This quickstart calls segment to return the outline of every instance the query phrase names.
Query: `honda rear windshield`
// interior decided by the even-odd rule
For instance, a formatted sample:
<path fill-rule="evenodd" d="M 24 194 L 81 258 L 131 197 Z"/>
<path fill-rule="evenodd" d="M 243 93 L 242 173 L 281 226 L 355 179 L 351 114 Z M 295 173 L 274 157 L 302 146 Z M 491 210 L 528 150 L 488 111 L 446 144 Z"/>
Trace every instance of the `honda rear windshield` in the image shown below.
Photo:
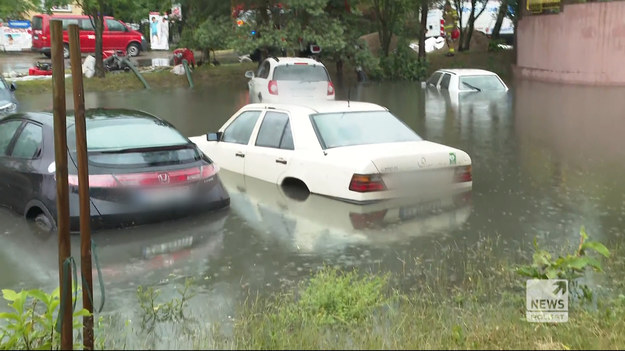
<path fill-rule="evenodd" d="M 327 72 L 324 67 L 319 65 L 299 64 L 289 64 L 275 67 L 273 75 L 273 80 L 284 81 L 297 81 L 312 82 L 327 81 L 329 80 Z"/>
<path fill-rule="evenodd" d="M 347 146 L 373 144 L 416 141 L 422 140 L 420 136 L 389 112 L 387 111 L 367 111 L 365 112 L 352 112 L 330 113 L 317 114 L 311 115 L 311 120 L 321 144 L 324 149 Z"/>
<path fill-rule="evenodd" d="M 117 166 L 121 167 L 136 166 L 146 166 L 172 164 L 180 164 L 192 162 L 199 160 L 201 156 L 193 145 L 182 135 L 168 124 L 158 120 L 146 118 L 110 118 L 97 120 L 87 120 L 87 147 L 89 154 L 89 163 L 101 166 Z M 76 147 L 76 140 L 75 129 L 73 124 L 68 130 L 68 146 L 71 153 L 75 153 Z"/>

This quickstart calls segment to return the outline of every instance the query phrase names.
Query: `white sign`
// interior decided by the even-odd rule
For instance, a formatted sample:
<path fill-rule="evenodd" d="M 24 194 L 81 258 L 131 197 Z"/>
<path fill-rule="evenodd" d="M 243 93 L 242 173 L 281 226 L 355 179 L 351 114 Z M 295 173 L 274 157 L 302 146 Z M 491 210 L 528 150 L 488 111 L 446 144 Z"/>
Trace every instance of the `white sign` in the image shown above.
<path fill-rule="evenodd" d="M 168 41 L 169 37 L 169 21 L 167 16 L 163 16 L 156 12 L 152 12 L 149 14 L 150 34 L 150 44 L 152 50 L 169 50 L 169 45 Z"/>
<path fill-rule="evenodd" d="M 31 28 L 12 28 L 5 26 L 0 26 L 0 46 L 3 51 L 16 51 L 29 50 L 32 46 L 32 41 Z"/>
<path fill-rule="evenodd" d="M 557 323 L 568 322 L 568 280 L 552 279 L 543 280 L 533 279 L 526 282 L 526 320 L 530 322 Z"/>

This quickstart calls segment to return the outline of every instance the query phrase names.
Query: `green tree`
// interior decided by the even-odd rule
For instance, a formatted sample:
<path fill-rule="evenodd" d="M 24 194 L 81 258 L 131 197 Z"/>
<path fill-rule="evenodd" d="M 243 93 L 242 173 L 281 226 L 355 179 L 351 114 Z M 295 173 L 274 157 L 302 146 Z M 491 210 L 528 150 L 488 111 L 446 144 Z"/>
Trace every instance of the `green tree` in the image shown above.
<path fill-rule="evenodd" d="M 454 7 L 458 11 L 461 33 L 460 31 L 459 46 L 459 51 L 465 51 L 470 49 L 470 43 L 474 29 L 474 24 L 476 19 L 485 11 L 487 2 L 489 0 L 469 0 L 471 8 L 469 16 L 466 24 L 463 24 L 462 13 L 463 0 L 453 0 Z M 476 13 L 476 8 L 481 6 L 481 10 Z"/>
<path fill-rule="evenodd" d="M 24 19 L 30 11 L 37 10 L 39 2 L 35 0 L 0 0 L 0 18 L 7 20 L 10 19 Z"/>
<path fill-rule="evenodd" d="M 403 16 L 407 9 L 408 2 L 405 0 L 372 0 L 372 7 L 375 14 L 378 25 L 378 31 L 381 47 L 381 55 L 386 58 L 389 54 L 391 41 L 394 34 L 398 34 L 398 31 L 402 28 L 403 22 Z"/>

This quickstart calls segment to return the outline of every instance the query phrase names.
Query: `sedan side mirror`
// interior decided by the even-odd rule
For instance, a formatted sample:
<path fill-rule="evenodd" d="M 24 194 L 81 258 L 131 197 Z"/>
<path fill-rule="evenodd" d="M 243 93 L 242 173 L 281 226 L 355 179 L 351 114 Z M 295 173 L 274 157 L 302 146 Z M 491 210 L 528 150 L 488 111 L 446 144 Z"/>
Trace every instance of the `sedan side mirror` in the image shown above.
<path fill-rule="evenodd" d="M 207 133 L 207 141 L 220 141 L 223 133 L 222 132 L 219 132 L 215 133 Z"/>
<path fill-rule="evenodd" d="M 10 85 L 10 89 L 11 91 L 15 91 L 17 88 L 15 84 L 16 83 L 11 83 Z"/>
<path fill-rule="evenodd" d="M 245 77 L 250 79 L 254 78 L 254 72 L 250 70 L 251 71 L 246 71 L 245 73 Z"/>

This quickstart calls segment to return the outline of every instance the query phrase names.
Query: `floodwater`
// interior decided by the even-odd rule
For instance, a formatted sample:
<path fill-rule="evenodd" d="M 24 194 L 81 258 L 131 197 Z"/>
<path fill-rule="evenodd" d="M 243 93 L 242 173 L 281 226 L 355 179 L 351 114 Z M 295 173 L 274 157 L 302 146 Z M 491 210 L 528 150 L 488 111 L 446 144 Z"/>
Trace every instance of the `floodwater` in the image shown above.
<path fill-rule="evenodd" d="M 624 89 L 565 86 L 525 81 L 515 82 L 507 94 L 491 97 L 478 92 L 456 97 L 422 89 L 418 83 L 358 83 L 337 81 L 337 97 L 383 104 L 427 140 L 443 143 L 467 151 L 473 160 L 473 190 L 459 197 L 420 202 L 405 208 L 388 207 L 369 209 L 313 195 L 302 201 L 276 186 L 223 171 L 220 175 L 231 196 L 231 207 L 226 210 L 164 223 L 95 233 L 94 239 L 106 293 L 105 311 L 122 313 L 130 318 L 137 305 L 136 286 L 157 286 L 170 293 L 186 277 L 195 277 L 198 295 L 191 301 L 191 308 L 205 320 L 223 321 L 233 317 L 237 305 L 251 291 L 271 292 L 309 275 L 311 271 L 325 264 L 367 270 L 400 271 L 406 257 L 424 257 L 451 246 L 462 249 L 477 245 L 483 238 L 498 238 L 504 256 L 515 251 L 528 262 L 534 237 L 547 246 L 578 242 L 580 226 L 584 225 L 592 238 L 604 242 L 622 241 L 625 224 L 625 146 Z M 99 93 L 86 93 L 86 107 L 134 108 L 153 113 L 170 121 L 187 136 L 194 136 L 218 129 L 247 100 L 246 86 L 229 85 L 212 88 Z M 0 288 L 39 288 L 50 290 L 58 285 L 56 237 L 38 234 L 19 216 L 0 208 Z M 22 99 L 20 108 L 24 110 L 51 109 L 51 96 L 41 95 Z M 79 238 L 74 236 L 71 243 L 74 256 L 79 262 Z M 99 289 L 96 284 L 96 306 L 100 300 Z"/>

